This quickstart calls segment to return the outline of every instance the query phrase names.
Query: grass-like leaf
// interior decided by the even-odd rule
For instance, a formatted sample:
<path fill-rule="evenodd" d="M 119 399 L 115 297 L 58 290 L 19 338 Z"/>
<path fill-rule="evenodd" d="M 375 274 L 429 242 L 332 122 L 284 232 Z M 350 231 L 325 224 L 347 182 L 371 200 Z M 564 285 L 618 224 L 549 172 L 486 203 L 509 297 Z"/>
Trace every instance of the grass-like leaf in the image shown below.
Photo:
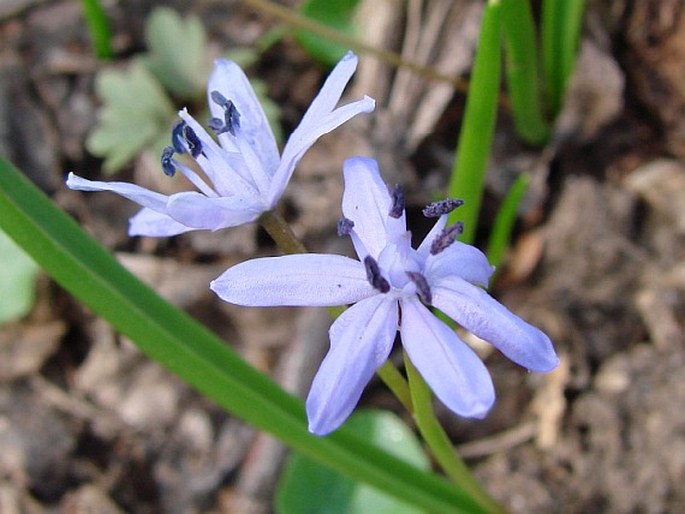
<path fill-rule="evenodd" d="M 485 173 L 493 136 L 496 118 L 501 69 L 501 8 L 499 0 L 489 0 L 485 8 L 465 109 L 457 145 L 457 153 L 448 189 L 448 197 L 464 199 L 464 205 L 451 213 L 450 222 L 460 220 L 464 222 L 464 231 L 460 238 L 464 242 L 471 243 L 475 237 L 479 212 L 484 188 Z"/>
<path fill-rule="evenodd" d="M 488 260 L 491 265 L 498 267 L 502 261 L 511 239 L 511 235 L 516 219 L 519 206 L 524 197 L 531 179 L 527 173 L 523 173 L 518 176 L 509 189 L 497 213 L 489 239 L 487 253 Z"/>
<path fill-rule="evenodd" d="M 105 12 L 99 0 L 81 0 L 81 5 L 84 16 L 91 38 L 93 48 L 97 57 L 104 60 L 112 58 L 114 54 L 111 42 L 112 39 L 110 26 Z"/>
<path fill-rule="evenodd" d="M 567 85 L 574 68 L 582 24 L 585 5 L 585 0 L 542 0 L 542 51 L 548 102 L 550 111 L 554 118 L 561 109 Z"/>
<path fill-rule="evenodd" d="M 550 135 L 550 128 L 543 115 L 542 86 L 541 76 L 538 70 L 538 56 L 535 26 L 529 0 L 507 0 L 502 3 L 502 18 L 504 33 L 506 72 L 508 90 L 516 131 L 523 140 L 534 145 L 543 145 Z"/>
<path fill-rule="evenodd" d="M 321 438 L 308 434 L 302 401 L 287 393 L 269 378 L 251 367 L 214 335 L 187 315 L 166 302 L 126 270 L 9 163 L 0 157 L 0 227 L 42 266 L 46 272 L 78 299 L 132 340 L 142 351 L 234 415 L 277 437 L 303 454 L 350 478 L 366 482 L 413 505 L 432 513 L 483 512 L 466 493 L 436 476 L 420 470 L 361 440 L 345 427 L 328 437 Z"/>

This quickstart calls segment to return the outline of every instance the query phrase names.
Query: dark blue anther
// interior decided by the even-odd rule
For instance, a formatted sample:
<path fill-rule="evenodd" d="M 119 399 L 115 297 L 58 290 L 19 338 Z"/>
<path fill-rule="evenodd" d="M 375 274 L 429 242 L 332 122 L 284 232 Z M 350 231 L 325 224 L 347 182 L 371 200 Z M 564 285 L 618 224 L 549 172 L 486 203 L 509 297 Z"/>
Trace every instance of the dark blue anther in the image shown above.
<path fill-rule="evenodd" d="M 161 164 L 163 171 L 167 176 L 172 177 L 174 176 L 176 171 L 176 167 L 173 161 L 174 148 L 168 146 L 163 149 L 161 157 Z"/>
<path fill-rule="evenodd" d="M 194 130 L 190 126 L 186 125 L 183 129 L 183 135 L 188 147 L 189 151 L 193 158 L 197 158 L 202 152 L 202 144 Z"/>
<path fill-rule="evenodd" d="M 225 112 L 224 116 L 225 120 L 225 130 L 235 137 L 235 131 L 240 128 L 240 115 L 237 109 L 232 101 L 228 100 L 225 106 L 224 105 Z"/>
<path fill-rule="evenodd" d="M 395 187 L 390 189 L 390 191 L 392 202 L 388 215 L 396 219 L 400 218 L 404 212 L 405 208 L 405 197 L 403 189 L 400 185 L 396 185 Z"/>
<path fill-rule="evenodd" d="M 347 218 L 343 217 L 338 221 L 337 226 L 337 232 L 338 236 L 344 236 L 349 235 L 351 231 L 354 226 L 354 222 Z"/>
<path fill-rule="evenodd" d="M 176 153 L 182 154 L 186 153 L 186 148 L 184 144 L 185 139 L 184 134 L 184 128 L 188 125 L 182 120 L 175 124 L 172 130 L 171 139 L 172 146 Z"/>
<path fill-rule="evenodd" d="M 458 222 L 453 225 L 442 230 L 433 240 L 431 244 L 430 252 L 432 255 L 436 255 L 443 251 L 453 243 L 454 243 L 456 237 L 463 233 L 464 226 L 462 222 Z"/>
<path fill-rule="evenodd" d="M 418 295 L 425 304 L 430 305 L 432 304 L 432 294 L 428 283 L 424 275 L 420 273 L 416 272 L 409 272 L 405 272 L 408 276 L 416 286 Z"/>
<path fill-rule="evenodd" d="M 422 212 L 425 217 L 432 218 L 439 217 L 450 212 L 464 204 L 463 200 L 459 199 L 448 198 L 444 200 L 428 204 L 422 211 Z"/>
<path fill-rule="evenodd" d="M 218 118 L 211 118 L 208 122 L 208 127 L 216 133 L 219 134 L 226 132 L 224 121 Z"/>
<path fill-rule="evenodd" d="M 364 261 L 367 277 L 367 279 L 374 288 L 382 293 L 386 293 L 390 291 L 390 286 L 388 282 L 381 274 L 378 264 L 371 255 L 365 257 Z"/>
<path fill-rule="evenodd" d="M 213 102 L 217 104 L 225 109 L 228 102 L 229 102 L 219 91 L 215 90 L 210 92 L 210 96 Z"/>

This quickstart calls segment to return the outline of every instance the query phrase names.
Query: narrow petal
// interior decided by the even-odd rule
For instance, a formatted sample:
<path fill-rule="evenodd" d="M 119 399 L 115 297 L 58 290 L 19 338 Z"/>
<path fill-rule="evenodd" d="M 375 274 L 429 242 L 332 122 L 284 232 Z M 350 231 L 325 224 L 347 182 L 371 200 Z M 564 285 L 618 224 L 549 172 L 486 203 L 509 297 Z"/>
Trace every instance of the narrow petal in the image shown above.
<path fill-rule="evenodd" d="M 176 235 L 193 230 L 193 228 L 184 225 L 177 222 L 168 216 L 147 208 L 143 208 L 129 220 L 129 228 L 128 232 L 129 236 L 167 237 Z"/>
<path fill-rule="evenodd" d="M 301 125 L 305 125 L 314 120 L 320 119 L 325 116 L 333 110 L 339 101 L 345 88 L 355 71 L 358 63 L 358 57 L 350 51 L 338 62 L 325 81 L 319 92 L 310 105 L 302 120 Z"/>
<path fill-rule="evenodd" d="M 346 105 L 319 118 L 313 119 L 306 123 L 301 123 L 290 136 L 284 148 L 280 164 L 273 177 L 269 195 L 272 206 L 276 203 L 285 189 L 293 173 L 296 166 L 306 151 L 322 136 L 330 132 L 358 114 L 372 112 L 375 106 L 375 100 L 365 96 L 363 99 Z"/>
<path fill-rule="evenodd" d="M 398 315 L 397 301 L 384 295 L 377 295 L 356 304 L 343 313 L 330 328 L 331 347 L 314 379 L 306 403 L 310 432 L 322 436 L 334 431 L 345 421 L 357 404 L 365 387 L 375 372 L 387 358 L 391 350 L 397 329 Z"/>
<path fill-rule="evenodd" d="M 262 258 L 246 261 L 230 268 L 210 284 L 210 288 L 225 301 L 244 306 L 334 306 L 352 303 L 377 294 L 367 280 L 364 266 L 356 260 L 337 255 L 313 254 L 299 254 L 278 257 Z"/>
<path fill-rule="evenodd" d="M 403 299 L 401 303 L 402 314 L 401 331 L 402 343 L 411 360 L 438 398 L 452 411 L 462 416 L 480 418 L 484 417 L 494 403 L 495 396 L 494 387 L 487 369 L 475 353 L 457 337 L 456 333 L 441 321 L 416 299 Z"/>
<path fill-rule="evenodd" d="M 210 198 L 200 193 L 194 192 L 176 193 L 170 197 L 167 210 L 169 216 L 179 223 L 195 229 L 201 229 L 216 230 L 245 224 L 255 220 L 265 210 L 261 206 L 250 203 L 247 199 L 237 196 L 228 197 Z"/>
<path fill-rule="evenodd" d="M 93 192 L 100 191 L 109 191 L 117 194 L 135 202 L 144 207 L 147 207 L 161 213 L 165 213 L 168 198 L 167 196 L 141 187 L 134 184 L 122 182 L 112 182 L 92 181 L 78 176 L 70 172 L 67 179 L 66 184 L 70 189 Z"/>
<path fill-rule="evenodd" d="M 429 283 L 438 283 L 445 277 L 455 276 L 474 284 L 487 286 L 490 278 L 495 268 L 489 264 L 486 256 L 476 247 L 456 241 L 444 250 L 436 255 L 429 254 L 426 260 L 425 275 Z"/>
<path fill-rule="evenodd" d="M 433 304 L 465 328 L 496 347 L 511 360 L 531 371 L 548 372 L 555 368 L 559 361 L 549 337 L 540 330 L 524 321 L 490 296 L 482 289 L 456 277 L 450 277 L 442 280 L 437 284 L 432 284 Z"/>
<path fill-rule="evenodd" d="M 208 82 L 208 101 L 212 117 L 224 119 L 224 109 L 211 99 L 211 91 L 218 91 L 228 100 L 232 101 L 238 111 L 241 132 L 259 158 L 263 169 L 273 171 L 277 168 L 279 161 L 279 155 L 274 136 L 260 103 L 249 81 L 242 70 L 234 61 L 218 59 Z M 224 139 L 230 139 L 230 134 L 222 134 L 219 139 L 224 145 Z"/>
<path fill-rule="evenodd" d="M 417 253 L 421 261 L 424 263 L 429 256 L 432 242 L 442 231 L 445 227 L 448 219 L 448 215 L 441 215 L 425 237 L 417 249 Z"/>
<path fill-rule="evenodd" d="M 370 255 L 376 259 L 389 241 L 402 236 L 406 231 L 406 218 L 404 212 L 398 220 L 388 216 L 392 201 L 386 185 L 381 177 L 377 162 L 373 159 L 361 157 L 355 157 L 345 161 L 343 168 L 345 187 L 342 204 L 343 215 L 354 223 L 354 230 Z"/>

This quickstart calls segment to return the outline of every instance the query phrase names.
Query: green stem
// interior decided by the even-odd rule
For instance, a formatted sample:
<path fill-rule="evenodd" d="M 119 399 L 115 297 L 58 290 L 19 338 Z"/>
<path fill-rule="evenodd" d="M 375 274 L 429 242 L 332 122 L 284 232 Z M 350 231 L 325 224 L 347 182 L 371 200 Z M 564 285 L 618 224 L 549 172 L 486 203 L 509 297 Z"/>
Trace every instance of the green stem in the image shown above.
<path fill-rule="evenodd" d="M 282 251 L 288 254 L 294 254 L 307 253 L 307 249 L 294 234 L 290 226 L 280 214 L 274 210 L 264 212 L 259 218 L 258 222 L 266 231 L 276 243 Z"/>
<path fill-rule="evenodd" d="M 409 413 L 413 413 L 414 409 L 412 403 L 411 393 L 407 381 L 389 359 L 376 372 L 381 379 L 402 404 Z"/>
<path fill-rule="evenodd" d="M 465 490 L 487 512 L 491 514 L 504 513 L 503 507 L 493 500 L 481 486 L 458 455 L 435 415 L 432 404 L 432 392 L 405 352 L 404 358 L 412 401 L 414 407 L 413 416 L 418 428 L 437 461 L 451 480 Z"/>

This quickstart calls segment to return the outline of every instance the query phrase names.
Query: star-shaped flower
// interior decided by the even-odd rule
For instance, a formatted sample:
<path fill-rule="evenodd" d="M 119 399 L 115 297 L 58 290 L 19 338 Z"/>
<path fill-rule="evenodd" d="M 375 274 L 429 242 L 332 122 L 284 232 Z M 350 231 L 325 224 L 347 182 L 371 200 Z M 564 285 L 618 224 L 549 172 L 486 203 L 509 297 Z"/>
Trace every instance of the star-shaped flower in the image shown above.
<path fill-rule="evenodd" d="M 483 290 L 494 269 L 477 248 L 454 240 L 463 227 L 459 224 L 446 228 L 447 213 L 461 204 L 457 199 L 430 204 L 423 213 L 440 218 L 416 250 L 411 247 L 411 235 L 406 229 L 404 199 L 399 188 L 389 190 L 382 180 L 375 160 L 358 157 L 344 163 L 345 188 L 342 205 L 344 216 L 337 227 L 340 234 L 350 234 L 359 260 L 337 255 L 307 254 L 255 259 L 232 266 L 210 285 L 223 300 L 245 306 L 329 306 L 352 304 L 330 327 L 330 349 L 314 379 L 306 403 L 310 431 L 323 436 L 339 427 L 355 407 L 366 384 L 389 356 L 398 328 L 403 345 L 411 360 L 440 400 L 455 413 L 468 417 L 484 417 L 494 402 L 494 387 L 484 364 L 453 330 L 435 316 L 428 307 L 435 306 L 462 326 L 495 346 L 510 359 L 532 371 L 549 372 L 557 366 L 558 360 L 550 340 L 544 333 L 513 314 Z"/>
<path fill-rule="evenodd" d="M 179 111 L 181 121 L 173 129 L 170 146 L 164 149 L 161 159 L 162 170 L 171 177 L 179 169 L 198 190 L 174 194 L 167 196 L 130 183 L 90 181 L 69 172 L 67 183 L 69 188 L 86 191 L 111 191 L 144 206 L 130 221 L 129 234 L 162 237 L 199 229 L 215 230 L 244 224 L 256 220 L 263 212 L 273 209 L 288 183 L 296 165 L 306 151 L 319 138 L 358 114 L 373 111 L 376 102 L 369 97 L 335 108 L 357 65 L 357 57 L 349 52 L 335 67 L 286 144 L 280 157 L 275 140 L 262 108 L 244 73 L 235 62 L 218 59 L 208 82 L 208 99 L 212 117 L 208 125 L 216 134 L 218 144 L 186 110 Z M 174 158 L 175 153 L 189 153 L 203 172 L 203 177 Z"/>

